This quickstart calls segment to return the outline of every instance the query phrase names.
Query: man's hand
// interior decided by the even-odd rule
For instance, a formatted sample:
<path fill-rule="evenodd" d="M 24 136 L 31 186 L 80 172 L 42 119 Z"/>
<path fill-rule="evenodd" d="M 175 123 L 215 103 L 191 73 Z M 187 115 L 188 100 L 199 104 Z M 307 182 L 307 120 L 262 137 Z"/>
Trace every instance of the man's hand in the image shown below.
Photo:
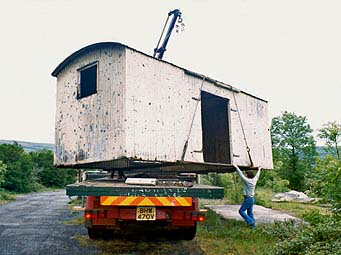
<path fill-rule="evenodd" d="M 239 167 L 235 164 L 232 165 L 237 169 L 239 169 Z"/>

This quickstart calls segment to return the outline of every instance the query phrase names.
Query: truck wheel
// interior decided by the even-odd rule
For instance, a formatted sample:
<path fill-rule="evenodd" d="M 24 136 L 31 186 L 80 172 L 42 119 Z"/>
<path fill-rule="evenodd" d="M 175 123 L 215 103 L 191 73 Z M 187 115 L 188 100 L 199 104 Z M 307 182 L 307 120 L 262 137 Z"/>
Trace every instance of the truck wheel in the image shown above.
<path fill-rule="evenodd" d="M 178 240 L 191 240 L 195 238 L 197 226 L 195 224 L 195 226 L 188 228 L 179 229 L 175 230 L 172 231 L 172 238 L 174 238 Z"/>
<path fill-rule="evenodd" d="M 97 229 L 90 228 L 86 229 L 88 230 L 88 235 L 90 239 L 99 239 L 97 238 L 101 237 L 101 231 Z"/>
<path fill-rule="evenodd" d="M 182 230 L 180 236 L 181 236 L 183 240 L 190 240 L 194 239 L 194 238 L 196 234 L 196 225 L 190 228 L 187 228 Z"/>

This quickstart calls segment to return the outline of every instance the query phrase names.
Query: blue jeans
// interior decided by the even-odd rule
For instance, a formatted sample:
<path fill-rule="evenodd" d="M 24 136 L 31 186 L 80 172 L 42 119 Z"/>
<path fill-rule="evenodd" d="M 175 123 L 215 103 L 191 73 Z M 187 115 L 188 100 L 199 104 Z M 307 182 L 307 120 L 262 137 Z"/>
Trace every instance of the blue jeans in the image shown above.
<path fill-rule="evenodd" d="M 252 197 L 245 197 L 243 202 L 239 210 L 239 213 L 243 219 L 244 219 L 247 224 L 251 226 L 255 226 L 255 221 L 253 213 L 254 198 Z"/>

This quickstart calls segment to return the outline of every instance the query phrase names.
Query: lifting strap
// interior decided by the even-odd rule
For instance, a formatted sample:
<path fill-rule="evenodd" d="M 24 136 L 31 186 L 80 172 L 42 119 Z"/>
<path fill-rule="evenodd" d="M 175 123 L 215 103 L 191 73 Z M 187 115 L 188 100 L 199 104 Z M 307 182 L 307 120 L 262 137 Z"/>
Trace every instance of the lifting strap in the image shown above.
<path fill-rule="evenodd" d="M 202 80 L 201 87 L 200 85 L 199 95 L 196 101 L 196 104 L 193 116 L 191 122 L 190 127 L 185 144 L 184 145 L 183 152 L 181 157 L 181 161 L 184 161 L 185 156 L 187 151 L 188 143 L 192 129 L 195 117 L 199 102 L 201 101 L 201 93 L 206 77 L 204 76 Z"/>
<path fill-rule="evenodd" d="M 244 128 L 241 118 L 239 109 L 235 95 L 235 93 L 233 89 L 232 92 L 235 104 L 237 109 L 236 108 L 238 116 L 240 123 L 243 135 L 246 147 L 246 151 L 247 151 L 250 162 L 250 167 L 253 167 L 254 166 L 251 155 L 250 150 L 250 146 L 249 148 L 248 144 Z"/>

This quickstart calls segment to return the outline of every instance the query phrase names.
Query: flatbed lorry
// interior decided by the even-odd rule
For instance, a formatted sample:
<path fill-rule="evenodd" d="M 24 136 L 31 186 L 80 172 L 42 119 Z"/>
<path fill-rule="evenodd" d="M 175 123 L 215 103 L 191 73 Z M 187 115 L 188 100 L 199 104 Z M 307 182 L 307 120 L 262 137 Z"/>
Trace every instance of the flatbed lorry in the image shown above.
<path fill-rule="evenodd" d="M 157 229 L 161 229 L 180 239 L 191 240 L 196 235 L 197 222 L 203 222 L 205 219 L 205 210 L 200 210 L 199 205 L 199 198 L 222 198 L 224 194 L 223 188 L 204 185 L 176 179 L 136 178 L 121 179 L 115 178 L 106 177 L 85 181 L 67 186 L 67 195 L 72 196 L 86 196 L 85 211 L 84 210 L 85 226 L 88 230 L 89 237 L 93 239 L 116 233 L 127 233 L 137 228 L 145 228 L 149 227 L 153 230 Z"/>

